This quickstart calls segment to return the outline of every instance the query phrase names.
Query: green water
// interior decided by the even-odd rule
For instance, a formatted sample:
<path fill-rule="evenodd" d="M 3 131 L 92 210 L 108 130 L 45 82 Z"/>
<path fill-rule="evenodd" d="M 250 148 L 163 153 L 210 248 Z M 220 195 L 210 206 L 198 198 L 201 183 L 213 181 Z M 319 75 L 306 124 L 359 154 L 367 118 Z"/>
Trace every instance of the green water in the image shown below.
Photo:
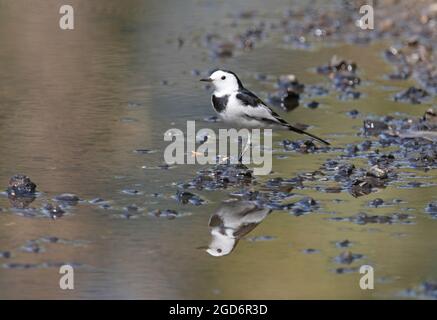
<path fill-rule="evenodd" d="M 1 0 L 0 5 L 0 186 L 6 188 L 9 177 L 17 173 L 29 175 L 42 193 L 30 206 L 37 207 L 62 192 L 76 193 L 84 201 L 99 197 L 111 202 L 114 210 L 105 210 L 82 202 L 61 219 L 28 218 L 18 215 L 4 195 L 0 199 L 0 251 L 10 251 L 13 257 L 0 259 L 0 265 L 11 263 L 75 262 L 83 265 L 76 269 L 74 291 L 59 290 L 59 268 L 0 269 L 0 299 L 23 298 L 131 298 L 158 299 L 219 298 L 348 298 L 367 299 L 398 298 L 401 291 L 437 277 L 436 222 L 424 210 L 428 202 L 437 200 L 437 186 L 408 189 L 397 188 L 410 180 L 404 175 L 386 188 L 361 198 L 354 198 L 348 193 L 330 194 L 311 189 L 292 191 L 300 195 L 309 195 L 320 203 L 321 210 L 299 217 L 274 210 L 248 237 L 273 236 L 273 240 L 251 242 L 244 238 L 230 255 L 218 258 L 196 248 L 210 243 L 208 218 L 232 190 L 195 192 L 209 202 L 203 206 L 180 205 L 172 197 L 177 191 L 175 183 L 192 179 L 201 166 L 180 165 L 168 170 L 153 169 L 163 163 L 163 132 L 172 127 L 184 129 L 186 120 L 196 120 L 204 126 L 219 127 L 201 120 L 213 114 L 209 94 L 190 73 L 191 69 L 207 70 L 219 65 L 238 72 L 246 86 L 264 98 L 274 87 L 255 79 L 256 72 L 277 75 L 293 73 L 305 84 L 329 84 L 325 78 L 314 73 L 314 67 L 327 63 L 334 54 L 356 61 L 363 83 L 359 89 L 365 96 L 355 101 L 339 101 L 335 92 L 317 99 L 322 105 L 316 110 L 300 107 L 283 117 L 289 121 L 312 124 L 311 132 L 327 139 L 337 148 L 364 141 L 358 134 L 363 118 L 350 119 L 345 112 L 355 108 L 365 115 L 405 114 L 420 117 L 431 104 L 413 105 L 392 102 L 392 94 L 415 83 L 387 81 L 383 76 L 392 69 L 380 56 L 387 43 L 359 47 L 340 44 L 308 51 L 286 49 L 275 37 L 260 44 L 256 49 L 227 60 L 211 60 L 200 39 L 206 30 L 214 31 L 220 18 L 226 19 L 234 7 L 233 2 L 199 1 L 132 1 L 122 4 L 115 1 L 76 1 L 76 30 L 69 32 L 58 29 L 58 1 L 13 1 Z M 342 250 L 333 243 L 346 239 L 353 241 L 352 252 L 365 255 L 348 267 L 371 264 L 375 271 L 375 290 L 361 290 L 359 286 L 360 273 L 336 274 L 334 270 L 342 266 L 332 261 Z M 335 153 L 314 154 L 284 153 L 285 159 L 274 157 L 273 168 L 276 176 L 291 177 L 318 169 L 326 159 L 336 157 Z M 405 211 L 414 217 L 412 224 L 364 225 L 328 220 L 333 216 L 350 216 L 360 212 L 372 214 L 389 214 Z M 45 252 L 29 253 L 19 249 L 26 241 L 51 235 L 80 243 L 42 244 Z M 252 5 L 268 17 L 279 16 L 287 5 L 281 0 L 273 6 L 261 1 L 239 1 L 236 5 L 240 10 Z M 171 221 L 149 216 L 147 212 L 156 208 L 177 210 L 187 214 Z M 371 210 L 366 204 L 375 198 L 404 200 L 400 204 Z M 122 208 L 133 203 L 143 209 L 137 219 L 121 219 Z M 437 173 L 407 169 L 418 176 L 413 181 L 437 182 Z M 276 145 L 283 139 L 298 137 L 278 132 L 273 138 Z M 133 151 L 141 147 L 157 151 L 140 156 Z M 125 195 L 122 189 L 138 189 L 141 195 Z M 359 168 L 368 166 L 362 159 L 352 160 Z M 178 48 L 177 37 L 185 38 L 184 46 Z M 307 248 L 318 249 L 314 254 L 302 253 Z M 258 177 L 259 183 L 269 177 Z"/>

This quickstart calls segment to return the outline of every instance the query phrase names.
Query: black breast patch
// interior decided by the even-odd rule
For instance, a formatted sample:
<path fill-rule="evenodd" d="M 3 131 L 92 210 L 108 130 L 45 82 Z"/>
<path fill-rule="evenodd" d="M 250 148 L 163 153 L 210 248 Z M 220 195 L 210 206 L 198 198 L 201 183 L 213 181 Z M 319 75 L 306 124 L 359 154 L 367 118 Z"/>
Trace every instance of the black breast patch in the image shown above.
<path fill-rule="evenodd" d="M 221 97 L 217 97 L 214 95 L 212 95 L 212 103 L 215 110 L 219 113 L 223 112 L 226 108 L 226 106 L 228 102 L 229 95 L 225 95 Z"/>

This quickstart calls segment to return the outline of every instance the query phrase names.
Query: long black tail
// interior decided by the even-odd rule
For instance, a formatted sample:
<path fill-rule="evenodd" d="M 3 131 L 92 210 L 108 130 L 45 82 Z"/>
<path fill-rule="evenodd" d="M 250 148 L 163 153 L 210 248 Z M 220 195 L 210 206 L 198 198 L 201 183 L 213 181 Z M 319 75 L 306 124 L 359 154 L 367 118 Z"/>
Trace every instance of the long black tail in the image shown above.
<path fill-rule="evenodd" d="M 309 136 L 326 145 L 330 145 L 330 143 L 310 133 L 309 133 L 297 128 L 290 125 L 288 125 L 286 126 L 290 129 L 289 130 L 297 133 L 302 134 Z"/>

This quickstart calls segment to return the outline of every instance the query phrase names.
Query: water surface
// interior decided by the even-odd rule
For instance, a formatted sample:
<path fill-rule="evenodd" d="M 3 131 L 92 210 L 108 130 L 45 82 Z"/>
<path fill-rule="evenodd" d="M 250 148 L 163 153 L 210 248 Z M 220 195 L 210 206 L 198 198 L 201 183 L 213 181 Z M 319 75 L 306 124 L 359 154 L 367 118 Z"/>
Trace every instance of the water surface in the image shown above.
<path fill-rule="evenodd" d="M 59 219 L 22 217 L 5 195 L 0 198 L 0 251 L 10 251 L 12 257 L 0 259 L 0 298 L 44 298 L 67 299 L 73 298 L 176 299 L 203 298 L 233 299 L 268 298 L 355 298 L 362 299 L 397 298 L 401 291 L 437 277 L 436 222 L 424 210 L 427 203 L 436 199 L 437 187 L 432 185 L 413 189 L 403 189 L 394 184 L 362 198 L 353 198 L 349 193 L 331 194 L 312 189 L 296 190 L 297 196 L 308 195 L 320 202 L 321 210 L 297 217 L 281 211 L 273 211 L 248 237 L 272 236 L 267 242 L 242 239 L 232 254 L 221 258 L 212 257 L 197 247 L 207 245 L 210 239 L 208 218 L 232 190 L 195 192 L 208 201 L 203 206 L 181 205 L 171 197 L 177 193 L 176 183 L 192 179 L 200 166 L 181 165 L 165 170 L 157 168 L 163 161 L 163 133 L 172 127 L 184 129 L 186 120 L 196 120 L 199 126 L 216 128 L 220 125 L 207 123 L 202 120 L 213 114 L 208 93 L 191 73 L 193 69 L 208 70 L 221 65 L 237 72 L 247 86 L 264 98 L 274 87 L 254 79 L 257 72 L 275 76 L 293 73 L 305 84 L 328 83 L 325 78 L 314 73 L 314 67 L 328 62 L 334 53 L 357 62 L 364 83 L 360 89 L 365 96 L 360 100 L 339 102 L 335 93 L 319 98 L 321 105 L 317 110 L 301 107 L 284 116 L 289 121 L 312 124 L 311 131 L 339 147 L 364 141 L 358 134 L 363 119 L 350 119 L 345 112 L 355 108 L 364 114 L 382 115 L 398 113 L 419 117 L 429 105 L 413 106 L 391 101 L 392 94 L 411 85 L 412 81 L 392 83 L 382 77 L 392 69 L 380 56 L 387 43 L 359 47 L 342 44 L 310 51 L 292 50 L 273 39 L 254 50 L 226 60 L 213 60 L 202 45 L 203 33 L 217 29 L 219 17 L 226 19 L 233 10 L 255 6 L 266 17 L 278 15 L 287 7 L 283 0 L 269 6 L 261 1 L 218 2 L 214 1 L 130 1 L 122 4 L 116 1 L 76 1 L 76 30 L 62 32 L 58 27 L 58 1 L 0 1 L 0 164 L 0 185 L 6 188 L 9 177 L 17 173 L 26 174 L 36 183 L 41 194 L 30 206 L 36 208 L 62 192 L 74 193 L 84 200 Z M 359 288 L 360 273 L 335 274 L 334 270 L 340 266 L 332 260 L 342 251 L 334 243 L 346 239 L 354 243 L 350 250 L 365 256 L 348 267 L 369 264 L 375 267 L 376 289 L 364 291 Z M 274 158 L 274 176 L 292 177 L 299 173 L 313 171 L 334 154 L 281 153 L 287 158 Z M 379 214 L 407 212 L 415 217 L 412 224 L 364 225 L 328 220 L 333 216 L 350 216 L 360 212 Z M 75 290 L 60 291 L 58 267 L 45 266 L 47 262 L 76 263 Z M 20 249 L 26 242 L 49 236 L 65 239 L 58 244 L 38 241 L 45 251 L 38 253 L 24 252 Z M 186 214 L 182 217 L 170 220 L 150 216 L 146 213 L 154 209 L 174 209 Z M 399 205 L 371 210 L 366 203 L 378 197 L 385 200 L 402 199 Z M 437 182 L 437 173 L 411 170 L 420 182 Z M 135 204 L 143 211 L 134 219 L 123 219 L 124 207 Z M 106 210 L 86 202 L 98 197 L 108 201 L 113 209 Z M 38 266 L 24 270 L 6 267 L 11 263 L 30 263 Z M 275 146 L 284 138 L 301 138 L 278 132 L 274 137 Z M 151 149 L 153 154 L 137 154 L 135 149 Z M 138 195 L 123 194 L 124 189 L 137 189 Z M 302 253 L 307 248 L 317 249 L 313 254 Z M 186 40 L 178 47 L 178 36 Z M 260 183 L 270 177 L 259 177 Z M 383 86 L 395 87 L 394 91 Z"/>

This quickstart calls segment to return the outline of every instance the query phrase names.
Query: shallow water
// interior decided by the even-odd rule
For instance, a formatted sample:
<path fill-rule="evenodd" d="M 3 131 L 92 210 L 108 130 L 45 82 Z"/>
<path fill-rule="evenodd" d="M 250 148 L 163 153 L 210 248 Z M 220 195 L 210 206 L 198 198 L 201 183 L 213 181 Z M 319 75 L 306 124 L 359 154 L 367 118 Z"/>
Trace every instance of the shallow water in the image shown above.
<path fill-rule="evenodd" d="M 398 298 L 404 289 L 418 287 L 424 280 L 437 280 L 437 246 L 434 240 L 437 221 L 425 212 L 426 205 L 437 197 L 437 172 L 401 169 L 418 176 L 411 178 L 404 174 L 386 188 L 360 198 L 354 198 L 348 193 L 325 193 L 314 189 L 294 190 L 297 196 L 309 195 L 319 202 L 321 209 L 299 217 L 275 210 L 226 257 L 216 258 L 197 248 L 208 244 L 210 237 L 208 225 L 209 217 L 232 190 L 195 192 L 208 202 L 202 206 L 180 205 L 172 198 L 177 192 L 176 183 L 192 179 L 201 166 L 180 165 L 166 170 L 156 167 L 163 164 L 164 132 L 172 127 L 184 129 L 186 120 L 196 120 L 198 127 L 220 127 L 202 120 L 213 114 L 208 93 L 190 72 L 194 69 L 207 70 L 220 65 L 237 72 L 248 87 L 264 98 L 273 86 L 255 79 L 256 72 L 276 75 L 293 73 L 305 84 L 328 84 L 327 80 L 313 71 L 315 67 L 327 63 L 334 54 L 356 61 L 364 83 L 359 87 L 365 97 L 352 101 L 339 101 L 335 92 L 325 97 L 315 97 L 322 105 L 314 110 L 302 106 L 284 116 L 289 121 L 312 124 L 311 132 L 328 139 L 337 147 L 364 141 L 358 134 L 363 118 L 351 119 L 345 113 L 355 108 L 365 115 L 404 114 L 420 117 L 432 102 L 414 106 L 391 101 L 393 94 L 413 84 L 412 80 L 395 82 L 384 79 L 384 74 L 393 70 L 380 56 L 387 43 L 359 46 L 341 44 L 305 51 L 286 48 L 275 39 L 261 44 L 259 48 L 227 60 L 212 60 L 200 43 L 203 32 L 219 27 L 214 21 L 227 18 L 235 4 L 210 1 L 131 1 L 122 5 L 116 1 L 77 1 L 75 31 L 61 31 L 58 27 L 58 1 L 42 1 L 30 7 L 27 1 L 1 1 L 0 6 L 0 164 L 0 184 L 6 188 L 9 178 L 16 173 L 27 174 L 37 185 L 41 193 L 30 206 L 36 208 L 61 193 L 73 193 L 83 199 L 63 217 L 53 220 L 43 217 L 23 217 L 3 194 L 0 200 L 0 251 L 11 251 L 11 258 L 0 258 L 0 298 L 128 298 L 162 299 L 215 298 L 221 299 L 246 298 Z M 273 158 L 274 176 L 292 177 L 299 173 L 316 171 L 326 159 L 335 157 L 335 153 L 304 154 L 278 151 L 275 155 L 286 155 L 284 159 Z M 359 224 L 329 220 L 334 216 L 352 216 L 360 211 L 378 215 L 405 212 L 413 216 L 411 224 Z M 335 268 L 357 267 L 368 263 L 375 268 L 375 290 L 361 290 L 359 286 L 360 273 L 335 274 Z M 59 270 L 57 266 L 46 266 L 46 262 L 77 263 L 74 291 L 59 290 Z M 348 266 L 335 263 L 332 259 L 346 249 L 336 248 L 335 242 L 345 239 L 352 241 L 351 251 L 365 256 Z M 258 1 L 239 1 L 237 9 L 244 9 L 250 3 L 267 17 L 278 15 L 286 7 L 282 0 L 274 6 Z M 24 252 L 21 248 L 26 242 L 49 236 L 66 239 L 57 243 L 38 242 L 44 250 L 38 253 Z M 147 215 L 152 209 L 174 209 L 186 215 L 172 220 Z M 398 204 L 381 208 L 369 208 L 367 203 L 375 198 L 403 200 Z M 130 219 L 123 218 L 124 207 L 133 204 L 139 207 L 139 213 Z M 105 210 L 87 202 L 99 196 L 113 207 Z M 302 138 L 278 132 L 273 140 L 278 150 L 280 140 Z M 410 180 L 426 183 L 422 188 L 401 188 Z M 37 264 L 29 269 L 7 268 L 11 263 Z M 255 241 L 246 238 L 272 236 L 271 240 Z M 149 154 L 136 153 L 137 148 L 155 150 Z M 125 194 L 126 188 L 139 190 L 137 195 Z M 364 160 L 354 159 L 357 166 L 366 166 Z M 313 254 L 303 253 L 307 248 L 317 249 Z M 177 37 L 186 40 L 178 49 Z M 271 177 L 259 177 L 259 183 Z"/>

